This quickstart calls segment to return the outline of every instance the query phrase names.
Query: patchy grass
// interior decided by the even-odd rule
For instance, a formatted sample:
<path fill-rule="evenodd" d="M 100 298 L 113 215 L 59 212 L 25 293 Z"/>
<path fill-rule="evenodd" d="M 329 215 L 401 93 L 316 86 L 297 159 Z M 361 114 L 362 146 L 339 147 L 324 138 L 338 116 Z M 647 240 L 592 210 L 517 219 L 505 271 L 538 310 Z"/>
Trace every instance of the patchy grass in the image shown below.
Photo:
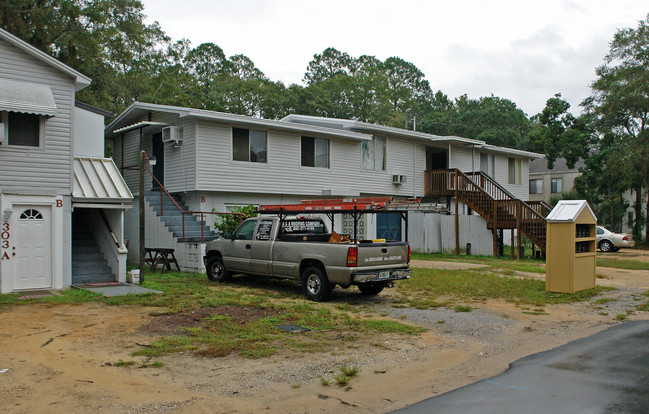
<path fill-rule="evenodd" d="M 418 327 L 401 323 L 396 321 L 388 320 L 376 320 L 371 319 L 367 320 L 360 321 L 361 326 L 364 326 L 367 331 L 374 331 L 386 333 L 395 333 L 408 334 L 412 335 L 421 333 L 425 331 L 425 329 Z"/>
<path fill-rule="evenodd" d="M 67 290 L 62 291 L 58 294 L 37 299 L 33 302 L 52 304 L 79 304 L 96 301 L 100 300 L 104 296 L 101 294 L 82 289 L 71 288 Z"/>
<path fill-rule="evenodd" d="M 12 293 L 8 294 L 0 294 L 0 305 L 10 305 L 17 304 L 22 301 L 17 300 L 20 296 L 21 295 L 15 293 Z"/>
<path fill-rule="evenodd" d="M 604 291 L 615 289 L 611 288 L 600 287 L 571 294 L 561 293 L 551 293 L 545 291 L 545 282 L 538 280 L 504 277 L 479 271 L 467 270 L 462 271 L 454 270 L 422 269 L 415 269 L 412 277 L 397 284 L 397 289 L 402 295 L 398 302 L 417 308 L 434 308 L 442 305 L 447 306 L 459 301 L 483 301 L 487 299 L 502 299 L 519 304 L 527 304 L 541 307 L 549 304 L 568 303 L 588 300 Z"/>
<path fill-rule="evenodd" d="M 628 315 L 626 314 L 618 314 L 615 316 L 616 320 L 620 321 L 624 321 L 628 319 Z"/>
<path fill-rule="evenodd" d="M 345 365 L 339 367 L 341 374 L 335 377 L 334 379 L 337 385 L 341 387 L 347 386 L 353 377 L 354 378 L 359 372 L 359 368 L 355 366 L 349 366 Z M 321 378 L 321 384 L 325 385 L 325 386 L 329 384 L 329 380 Z"/>
<path fill-rule="evenodd" d="M 454 311 L 458 313 L 467 313 L 472 312 L 473 308 L 471 306 L 461 305 L 457 305 L 454 307 Z"/>
<path fill-rule="evenodd" d="M 596 265 L 600 267 L 606 267 L 622 269 L 633 270 L 649 270 L 649 262 L 645 262 L 634 260 L 623 260 L 607 258 L 596 258 Z"/>
<path fill-rule="evenodd" d="M 615 300 L 617 299 L 609 298 L 601 298 L 594 300 L 590 303 L 597 304 L 604 304 L 617 301 Z"/>
<path fill-rule="evenodd" d="M 646 303 L 637 306 L 637 309 L 641 311 L 649 311 L 649 301 L 646 302 Z M 649 296 L 649 290 L 648 290 L 642 294 L 645 296 Z"/>
<path fill-rule="evenodd" d="M 337 385 L 341 387 L 343 387 L 347 385 L 351 379 L 351 377 L 349 377 L 343 374 L 339 374 L 341 375 L 336 376 L 335 380 Z"/>
<path fill-rule="evenodd" d="M 487 266 L 495 270 L 496 269 L 504 273 L 512 274 L 517 271 L 535 273 L 545 273 L 544 262 L 539 260 L 531 259 L 513 260 L 507 257 L 479 256 L 458 256 L 446 254 L 430 253 L 412 253 L 412 260 L 446 261 L 479 264 Z"/>
<path fill-rule="evenodd" d="M 349 366 L 345 365 L 340 367 L 339 366 L 340 371 L 346 376 L 347 376 L 351 378 L 357 375 L 359 371 L 359 368 L 355 366 Z"/>
<path fill-rule="evenodd" d="M 328 351 L 342 343 L 353 343 L 361 333 L 392 333 L 410 335 L 421 333 L 422 329 L 394 321 L 370 319 L 363 319 L 349 314 L 358 308 L 350 305 L 335 307 L 306 301 L 301 298 L 299 286 L 295 283 L 276 281 L 266 282 L 262 280 L 254 283 L 244 277 L 227 284 L 210 283 L 204 275 L 169 272 L 164 274 L 154 273 L 148 274 L 144 286 L 163 291 L 165 295 L 151 295 L 144 297 L 130 296 L 105 299 L 106 303 L 117 306 L 122 304 L 167 307 L 170 311 L 160 317 L 176 314 L 194 309 L 203 309 L 201 318 L 182 329 L 181 334 L 165 335 L 148 347 L 138 350 L 133 354 L 153 357 L 176 352 L 188 352 L 207 357 L 221 357 L 234 353 L 246 358 L 263 358 L 274 354 L 280 349 L 311 353 Z M 217 311 L 224 308 L 233 309 L 272 309 L 271 316 L 256 319 L 240 320 Z M 294 324 L 308 329 L 312 332 L 297 335 L 284 332 L 276 327 L 285 324 Z M 336 334 L 326 335 L 330 330 Z"/>
<path fill-rule="evenodd" d="M 119 361 L 114 363 L 111 365 L 118 367 L 127 367 L 135 365 L 135 361 L 130 361 L 132 360 L 127 361 L 123 361 L 121 360 Z"/>
<path fill-rule="evenodd" d="M 361 333 L 391 333 L 409 335 L 421 333 L 423 329 L 390 320 L 360 318 L 356 315 L 360 306 L 351 305 L 331 306 L 304 301 L 299 284 L 294 282 L 238 277 L 228 284 L 209 282 L 205 275 L 179 272 L 151 272 L 146 275 L 146 281 L 142 286 L 164 292 L 160 294 L 107 297 L 81 289 L 70 289 L 53 296 L 19 301 L 17 294 L 0 295 L 0 304 L 21 305 L 29 303 L 66 304 L 79 304 L 89 302 L 101 302 L 111 306 L 132 305 L 147 307 L 161 307 L 168 310 L 162 313 L 157 312 L 158 318 L 203 309 L 201 318 L 179 326 L 178 333 L 157 333 L 158 341 L 132 354 L 153 357 L 178 352 L 188 352 L 207 357 L 220 357 L 235 353 L 247 358 L 263 358 L 274 354 L 279 349 L 290 349 L 302 352 L 325 352 L 337 347 L 355 343 Z M 271 316 L 242 320 L 229 316 L 227 309 L 268 310 Z M 308 334 L 298 335 L 287 333 L 276 327 L 285 324 L 295 324 L 311 330 Z"/>

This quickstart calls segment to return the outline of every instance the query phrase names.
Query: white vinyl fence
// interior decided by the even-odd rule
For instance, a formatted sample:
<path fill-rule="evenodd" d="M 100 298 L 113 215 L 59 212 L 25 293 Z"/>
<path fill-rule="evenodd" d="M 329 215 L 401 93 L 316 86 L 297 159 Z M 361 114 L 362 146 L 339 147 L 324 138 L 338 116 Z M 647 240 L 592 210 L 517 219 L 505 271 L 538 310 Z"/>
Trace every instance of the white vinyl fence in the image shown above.
<path fill-rule="evenodd" d="M 413 252 L 424 253 L 455 253 L 455 216 L 436 213 L 418 212 L 409 212 L 408 239 Z M 463 254 L 466 250 L 467 243 L 471 243 L 471 255 L 493 255 L 493 238 L 491 230 L 487 229 L 487 222 L 481 217 L 477 215 L 459 215 L 459 233 L 460 249 Z"/>

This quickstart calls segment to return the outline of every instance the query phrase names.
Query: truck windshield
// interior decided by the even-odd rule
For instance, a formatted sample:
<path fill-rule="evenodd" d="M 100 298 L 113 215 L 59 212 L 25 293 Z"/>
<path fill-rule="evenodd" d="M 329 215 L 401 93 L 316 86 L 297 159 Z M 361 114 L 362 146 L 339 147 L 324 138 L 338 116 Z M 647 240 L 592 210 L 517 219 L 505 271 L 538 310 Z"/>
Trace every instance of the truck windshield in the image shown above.
<path fill-rule="evenodd" d="M 283 221 L 282 225 L 281 234 L 292 234 L 315 233 L 326 233 L 326 229 L 323 221 L 319 220 L 312 220 L 297 219 L 293 220 L 287 220 Z"/>

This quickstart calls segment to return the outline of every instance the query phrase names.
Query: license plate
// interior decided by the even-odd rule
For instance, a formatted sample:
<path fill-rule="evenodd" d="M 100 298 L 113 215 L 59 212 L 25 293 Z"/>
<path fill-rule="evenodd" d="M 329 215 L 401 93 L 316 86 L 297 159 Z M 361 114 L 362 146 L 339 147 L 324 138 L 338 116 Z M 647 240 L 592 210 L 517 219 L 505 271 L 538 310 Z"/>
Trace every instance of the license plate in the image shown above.
<path fill-rule="evenodd" d="M 388 279 L 390 276 L 390 272 L 388 271 L 381 271 L 383 272 L 379 272 L 379 274 L 378 278 L 381 279 Z"/>

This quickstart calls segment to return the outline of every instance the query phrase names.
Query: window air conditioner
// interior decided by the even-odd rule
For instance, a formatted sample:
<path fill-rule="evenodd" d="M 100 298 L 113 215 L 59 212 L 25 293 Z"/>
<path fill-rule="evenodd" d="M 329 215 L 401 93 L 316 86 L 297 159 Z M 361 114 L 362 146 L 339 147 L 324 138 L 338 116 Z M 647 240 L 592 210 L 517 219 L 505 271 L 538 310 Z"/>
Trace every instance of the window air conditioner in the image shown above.
<path fill-rule="evenodd" d="M 4 123 L 0 123 L 0 143 L 1 145 L 4 141 L 4 137 L 5 127 Z"/>
<path fill-rule="evenodd" d="M 175 142 L 177 143 L 183 140 L 183 126 L 169 126 L 162 129 L 162 142 Z"/>
<path fill-rule="evenodd" d="M 396 175 L 392 175 L 392 183 L 397 185 L 401 184 L 400 175 L 394 174 Z"/>
<path fill-rule="evenodd" d="M 407 175 L 400 175 L 399 178 L 399 182 L 403 184 L 407 183 Z"/>

